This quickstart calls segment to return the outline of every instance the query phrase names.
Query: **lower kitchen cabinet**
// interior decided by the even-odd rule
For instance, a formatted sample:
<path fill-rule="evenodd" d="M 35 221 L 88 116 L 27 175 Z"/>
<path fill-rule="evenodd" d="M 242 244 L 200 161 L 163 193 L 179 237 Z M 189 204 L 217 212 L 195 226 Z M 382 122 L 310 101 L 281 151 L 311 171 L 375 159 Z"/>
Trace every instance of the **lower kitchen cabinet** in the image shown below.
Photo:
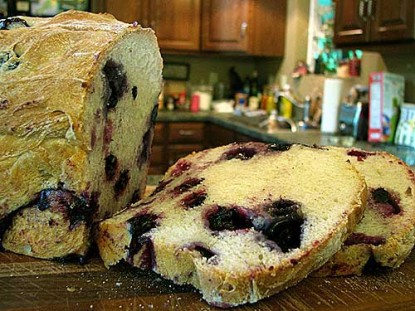
<path fill-rule="evenodd" d="M 194 152 L 200 151 L 204 149 L 216 147 L 234 142 L 239 142 L 254 141 L 255 139 L 251 137 L 223 127 L 215 124 L 202 122 L 157 122 L 155 126 L 155 132 L 152 147 L 149 174 L 154 175 L 164 174 L 167 170 L 169 166 L 173 165 L 177 160 Z"/>
<path fill-rule="evenodd" d="M 214 124 L 208 123 L 205 130 L 206 145 L 211 148 L 219 146 L 228 144 L 235 141 L 235 133 L 234 131 Z"/>
<path fill-rule="evenodd" d="M 247 135 L 242 134 L 236 131 L 225 128 L 224 127 L 209 123 L 206 126 L 205 131 L 205 135 L 206 145 L 211 148 L 220 146 L 228 144 L 234 142 L 240 142 L 259 141 L 259 140 Z"/>
<path fill-rule="evenodd" d="M 164 174 L 167 170 L 169 166 L 173 165 L 178 159 L 187 155 L 195 151 L 199 151 L 205 149 L 205 129 L 205 122 L 156 122 L 150 162 L 149 174 L 154 175 Z"/>

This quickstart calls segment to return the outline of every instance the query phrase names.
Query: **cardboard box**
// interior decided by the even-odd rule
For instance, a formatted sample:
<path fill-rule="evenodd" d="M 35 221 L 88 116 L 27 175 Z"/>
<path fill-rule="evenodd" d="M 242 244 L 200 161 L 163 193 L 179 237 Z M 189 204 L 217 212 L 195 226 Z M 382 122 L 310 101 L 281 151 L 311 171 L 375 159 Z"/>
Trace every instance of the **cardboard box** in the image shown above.
<path fill-rule="evenodd" d="M 369 77 L 369 123 L 368 142 L 393 142 L 399 116 L 400 107 L 404 100 L 404 85 L 405 81 L 403 76 L 386 72 L 372 72 Z"/>

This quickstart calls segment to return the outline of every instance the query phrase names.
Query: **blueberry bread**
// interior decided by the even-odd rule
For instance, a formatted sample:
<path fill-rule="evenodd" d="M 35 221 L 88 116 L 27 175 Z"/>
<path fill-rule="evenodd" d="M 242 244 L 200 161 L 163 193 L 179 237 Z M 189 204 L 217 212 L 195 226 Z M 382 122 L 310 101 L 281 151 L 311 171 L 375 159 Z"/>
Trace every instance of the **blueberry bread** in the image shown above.
<path fill-rule="evenodd" d="M 16 17 L 0 20 L 0 244 L 4 249 L 41 258 L 52 258 L 86 254 L 90 240 L 90 226 L 92 222 L 111 215 L 132 201 L 138 200 L 144 192 L 158 95 L 161 88 L 162 61 L 153 31 L 117 21 L 111 15 L 69 11 L 50 18 L 36 18 Z"/>
<path fill-rule="evenodd" d="M 409 255 L 415 243 L 415 176 L 411 169 L 401 160 L 386 152 L 369 152 L 357 149 L 330 148 L 332 152 L 339 154 L 348 159 L 365 178 L 368 189 L 368 195 L 367 206 L 362 219 L 345 242 L 340 251 L 319 270 L 315 275 L 348 275 L 355 274 L 359 275 L 365 272 L 381 271 L 399 267 Z"/>
<path fill-rule="evenodd" d="M 199 152 L 181 159 L 169 169 L 161 182 L 151 195 L 111 218 L 99 223 L 96 238 L 100 254 L 107 268 L 123 261 L 142 269 L 151 269 L 178 284 L 191 284 L 198 289 L 209 304 L 222 307 L 227 307 L 256 302 L 298 282 L 323 264 L 337 251 L 363 213 L 367 194 L 364 180 L 351 164 L 324 149 L 295 145 L 270 145 L 259 143 L 246 143 L 229 145 Z"/>

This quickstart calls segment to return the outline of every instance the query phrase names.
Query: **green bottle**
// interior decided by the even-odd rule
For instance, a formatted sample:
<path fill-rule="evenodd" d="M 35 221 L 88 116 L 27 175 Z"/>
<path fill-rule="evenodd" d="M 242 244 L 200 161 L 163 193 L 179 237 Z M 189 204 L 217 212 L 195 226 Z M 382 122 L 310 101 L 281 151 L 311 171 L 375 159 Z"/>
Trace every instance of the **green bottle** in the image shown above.
<path fill-rule="evenodd" d="M 400 109 L 398 100 L 395 96 L 393 99 L 393 106 L 392 104 L 393 109 L 393 113 L 391 117 L 390 124 L 390 134 L 387 141 L 389 143 L 393 143 L 397 127 L 398 122 L 400 117 Z"/>

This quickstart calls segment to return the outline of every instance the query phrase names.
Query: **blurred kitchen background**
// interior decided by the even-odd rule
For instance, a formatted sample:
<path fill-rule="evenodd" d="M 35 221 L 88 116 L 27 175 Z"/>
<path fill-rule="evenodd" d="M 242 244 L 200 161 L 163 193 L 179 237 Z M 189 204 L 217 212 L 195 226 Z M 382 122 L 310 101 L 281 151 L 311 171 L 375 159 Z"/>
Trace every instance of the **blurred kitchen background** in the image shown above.
<path fill-rule="evenodd" d="M 52 16 L 64 10 L 73 9 L 97 12 L 109 12 L 119 19 L 131 23 L 136 21 L 144 27 L 151 27 L 155 31 L 164 61 L 164 90 L 159 100 L 160 111 L 156 129 L 152 160 L 154 172 L 161 172 L 178 157 L 192 151 L 234 141 L 254 140 L 267 141 L 282 141 L 355 146 L 367 149 L 382 149 L 396 154 L 410 164 L 415 164 L 415 0 L 231 0 L 31 0 L 0 0 L 0 16 L 19 15 Z"/>

